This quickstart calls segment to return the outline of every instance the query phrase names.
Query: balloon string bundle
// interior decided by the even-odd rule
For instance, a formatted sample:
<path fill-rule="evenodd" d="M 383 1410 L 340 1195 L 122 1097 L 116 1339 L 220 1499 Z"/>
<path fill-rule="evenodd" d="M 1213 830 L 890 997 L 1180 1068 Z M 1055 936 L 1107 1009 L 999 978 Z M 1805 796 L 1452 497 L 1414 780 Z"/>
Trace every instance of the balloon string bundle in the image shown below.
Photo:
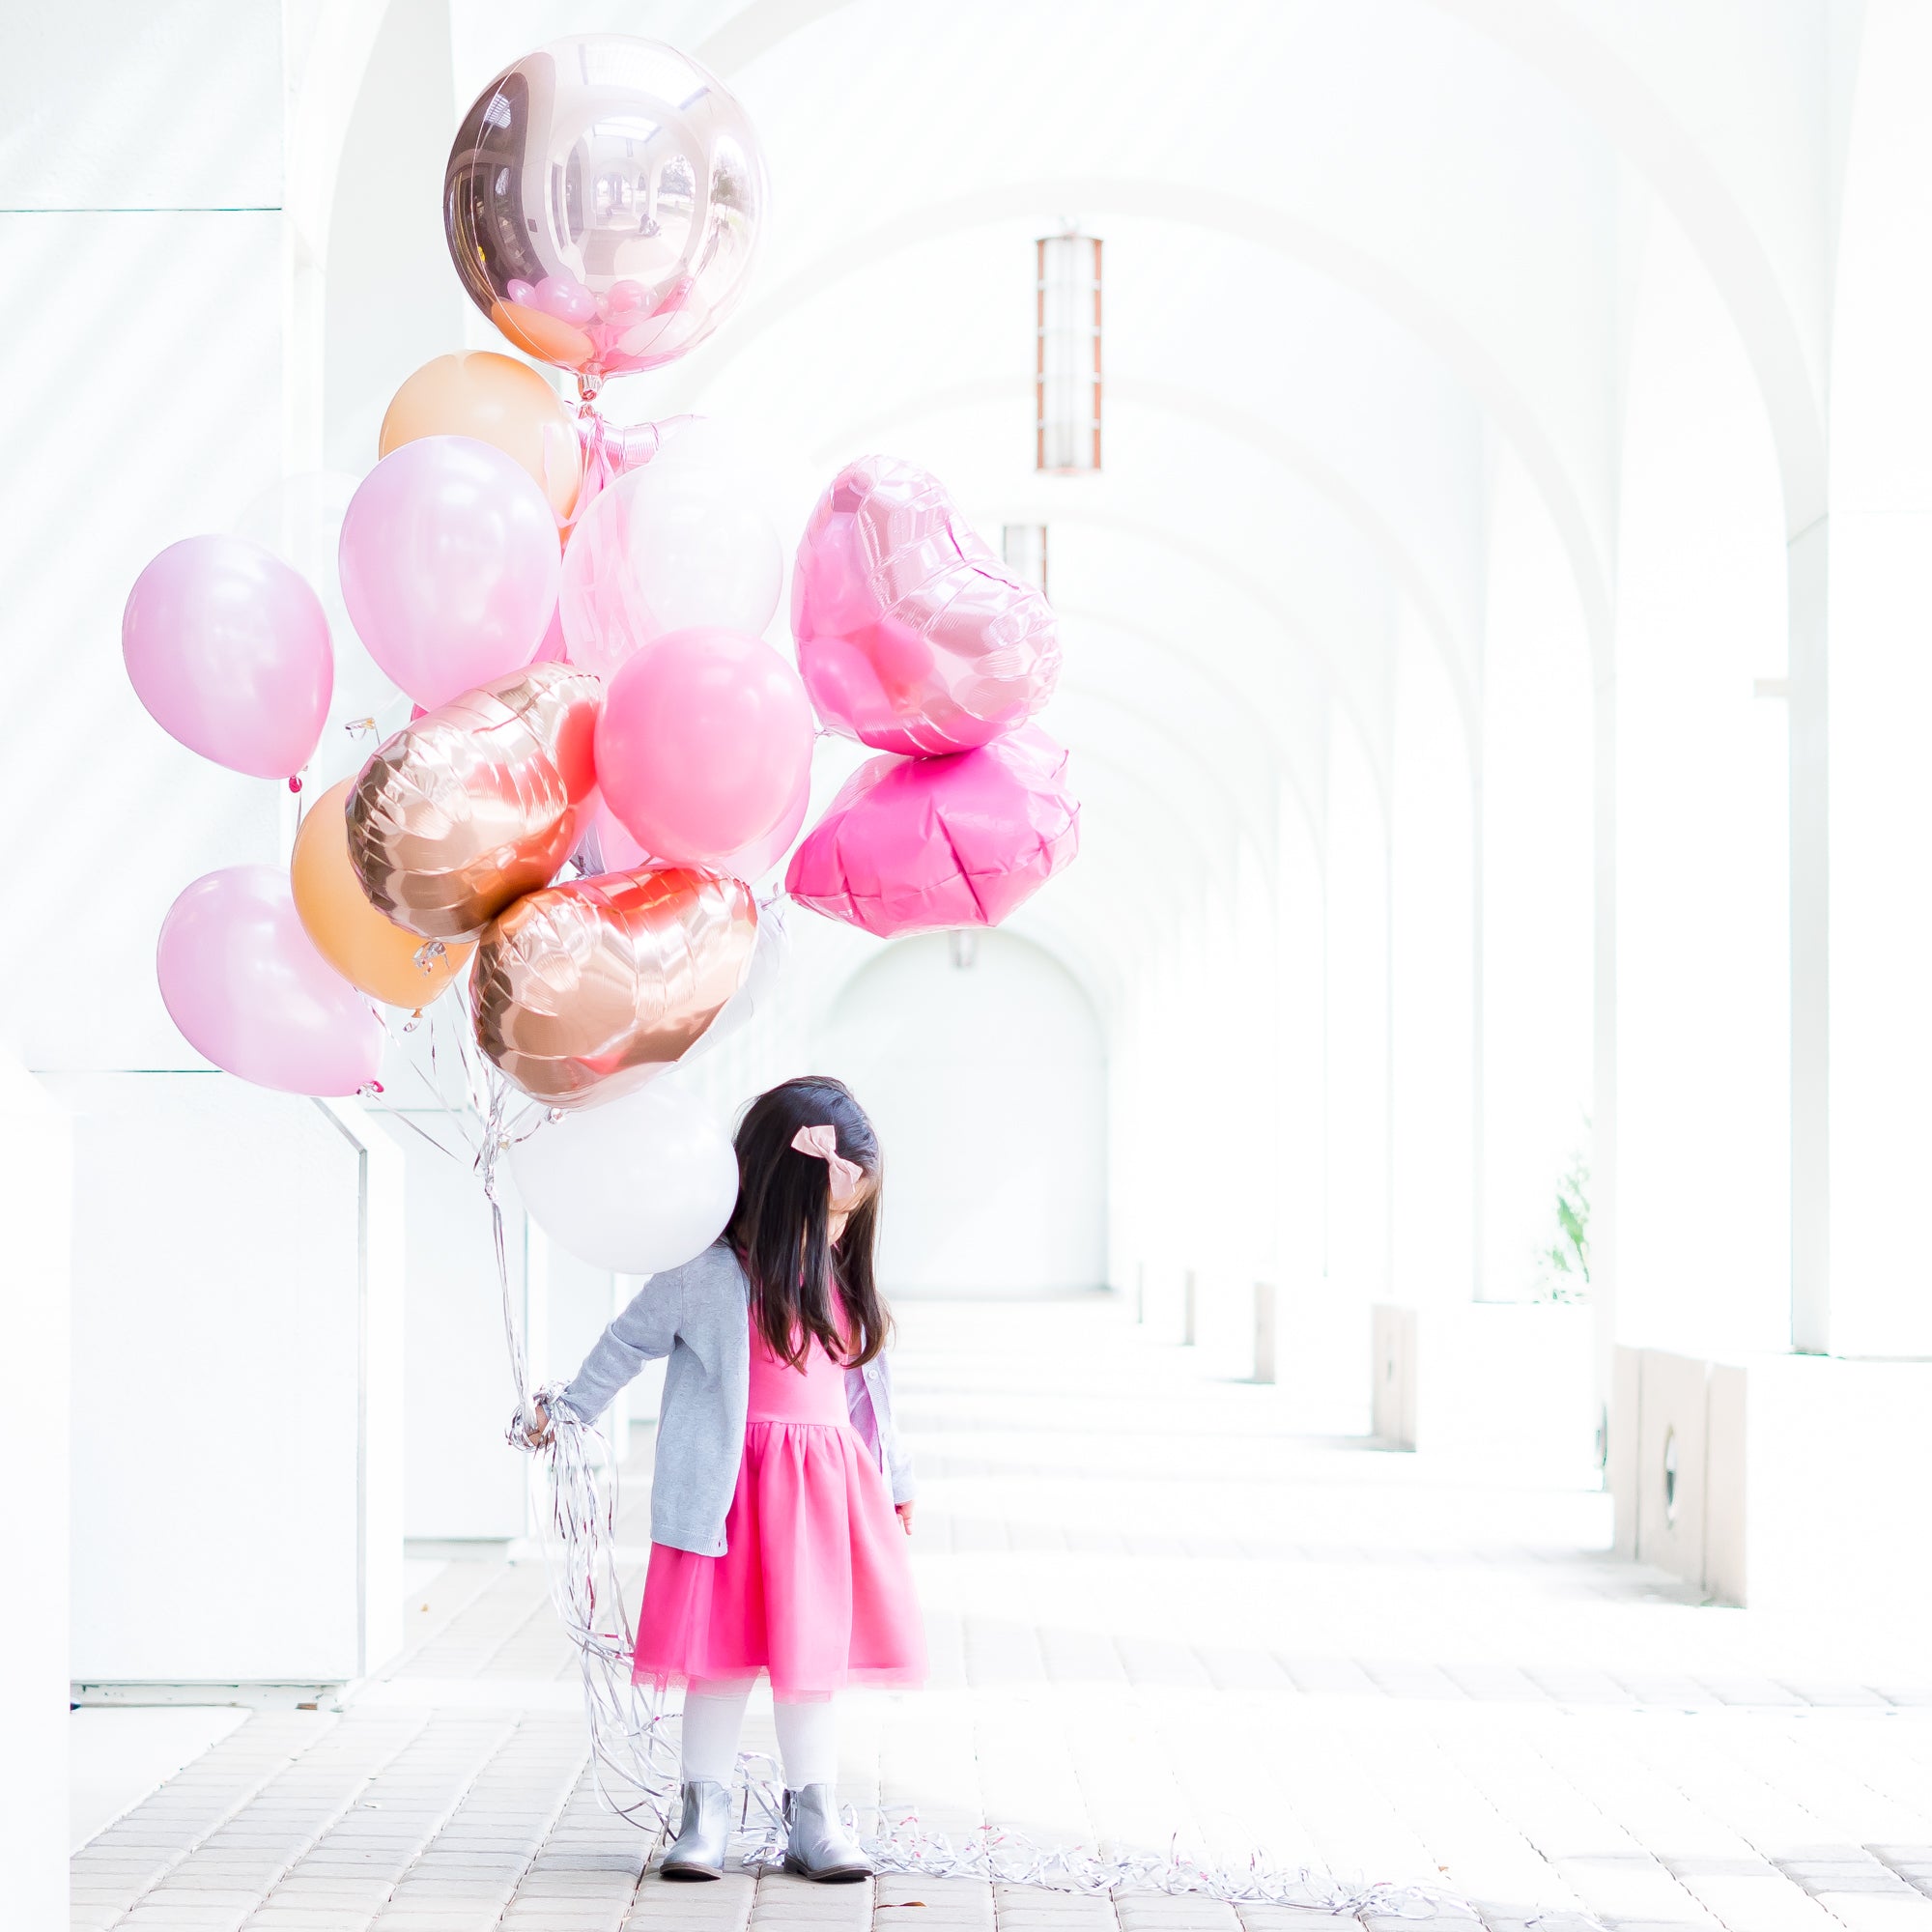
<path fill-rule="evenodd" d="M 602 1432 L 561 1406 L 562 1383 L 548 1383 L 532 1392 L 511 1288 L 495 1169 L 516 1138 L 506 1084 L 486 1071 L 485 1134 L 477 1164 L 491 1210 L 502 1316 L 518 1406 L 505 1434 L 510 1444 L 530 1453 L 534 1515 L 552 1601 L 580 1660 L 595 1788 L 606 1806 L 651 1834 L 650 1857 L 677 1824 L 680 1755 L 676 1717 L 660 1689 L 631 1681 L 635 1640 L 616 1563 L 617 1468 Z M 1369 1914 L 1424 1919 L 1447 1907 L 1476 1915 L 1451 1892 L 1431 1885 L 1359 1881 L 1267 1862 L 1258 1854 L 1241 1866 L 1204 1864 L 1173 1842 L 1166 1850 L 1108 1855 L 1075 1846 L 1047 1845 L 987 1824 L 958 1839 L 923 1827 L 915 1807 L 846 1808 L 846 1820 L 879 1872 L 1026 1885 L 1093 1896 L 1133 1890 L 1205 1895 L 1232 1903 L 1265 1903 L 1347 1917 Z M 742 1862 L 750 1870 L 780 1868 L 785 1847 L 781 1779 L 768 1755 L 741 1752 L 734 1782 Z M 539 1401 L 552 1424 L 541 1444 L 530 1436 Z"/>

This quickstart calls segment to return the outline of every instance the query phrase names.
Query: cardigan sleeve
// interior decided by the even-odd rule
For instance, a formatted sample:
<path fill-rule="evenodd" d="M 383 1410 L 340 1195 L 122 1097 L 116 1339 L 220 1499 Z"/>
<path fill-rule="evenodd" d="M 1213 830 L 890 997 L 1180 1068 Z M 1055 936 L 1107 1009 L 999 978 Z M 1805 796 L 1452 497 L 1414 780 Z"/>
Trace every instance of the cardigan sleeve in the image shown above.
<path fill-rule="evenodd" d="M 891 1374 L 886 1354 L 882 1352 L 875 1360 L 885 1395 L 888 1417 L 886 1426 L 881 1433 L 886 1471 L 895 1506 L 913 1501 L 917 1492 L 911 1453 L 905 1446 L 897 1431 L 895 1418 L 892 1414 Z"/>
<path fill-rule="evenodd" d="M 689 1264 L 650 1277 L 629 1303 L 605 1329 L 558 1402 L 586 1423 L 595 1423 L 618 1393 L 638 1376 L 646 1362 L 670 1354 L 684 1318 L 684 1287 Z"/>

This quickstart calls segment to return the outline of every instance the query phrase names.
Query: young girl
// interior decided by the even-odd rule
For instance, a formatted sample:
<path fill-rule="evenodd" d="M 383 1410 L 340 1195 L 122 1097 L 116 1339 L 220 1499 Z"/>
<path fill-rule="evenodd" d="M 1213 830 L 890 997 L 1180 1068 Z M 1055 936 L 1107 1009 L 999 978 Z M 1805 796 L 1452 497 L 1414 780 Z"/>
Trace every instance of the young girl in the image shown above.
<path fill-rule="evenodd" d="M 925 1648 L 902 1534 L 912 1530 L 912 1471 L 895 1437 L 884 1349 L 891 1323 L 872 1275 L 881 1161 L 871 1123 L 840 1082 L 812 1076 L 785 1082 L 753 1101 L 735 1137 L 741 1187 L 725 1235 L 696 1260 L 652 1278 L 596 1344 L 558 1403 L 592 1423 L 647 1360 L 668 1355 L 652 1490 L 652 1547 L 639 1620 L 633 1680 L 684 1684 L 680 1833 L 661 1867 L 666 1880 L 719 1879 L 730 1835 L 730 1787 L 743 1714 L 755 1676 L 769 1672 L 784 1775 L 785 1869 L 826 1883 L 860 1881 L 872 1869 L 838 1820 L 833 1694 L 851 1680 L 909 1684 L 923 1680 Z"/>

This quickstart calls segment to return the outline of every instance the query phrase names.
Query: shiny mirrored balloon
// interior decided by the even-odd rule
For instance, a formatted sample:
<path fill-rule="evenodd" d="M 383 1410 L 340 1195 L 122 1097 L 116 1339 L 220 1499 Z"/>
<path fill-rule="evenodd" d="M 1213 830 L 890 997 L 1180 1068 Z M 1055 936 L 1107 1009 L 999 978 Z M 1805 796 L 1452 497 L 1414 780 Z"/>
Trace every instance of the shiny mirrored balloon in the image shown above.
<path fill-rule="evenodd" d="M 477 1040 L 486 1056 L 524 1093 L 554 1107 L 611 1099 L 641 1085 L 686 1053 L 740 987 L 753 958 L 757 925 L 756 906 L 744 883 L 693 868 L 670 867 L 597 876 L 528 894 L 488 925 L 478 946 L 471 986 Z"/>
<path fill-rule="evenodd" d="M 469 296 L 515 347 L 579 375 L 592 388 L 611 376 L 658 367 L 688 352 L 716 329 L 744 290 L 767 206 L 763 156 L 743 107 L 713 76 L 675 48 L 631 36 L 586 35 L 552 43 L 514 62 L 485 88 L 460 124 L 445 171 L 444 222 L 453 261 Z"/>
<path fill-rule="evenodd" d="M 390 919 L 428 939 L 469 939 L 512 900 L 548 883 L 566 862 L 579 838 L 594 787 L 593 744 L 600 691 L 598 679 L 564 665 L 537 665 L 467 694 L 417 720 L 380 748 L 351 790 L 347 811 L 349 858 L 372 904 Z"/>

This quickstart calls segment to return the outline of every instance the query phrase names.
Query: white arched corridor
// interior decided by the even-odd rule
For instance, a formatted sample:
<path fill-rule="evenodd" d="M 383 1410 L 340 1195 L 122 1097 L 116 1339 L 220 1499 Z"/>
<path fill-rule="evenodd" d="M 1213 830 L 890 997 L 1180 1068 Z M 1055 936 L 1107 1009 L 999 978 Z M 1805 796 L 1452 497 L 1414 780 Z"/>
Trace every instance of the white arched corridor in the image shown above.
<path fill-rule="evenodd" d="M 1328 1568 L 1361 1487 L 1365 1547 L 1431 1548 L 1420 1497 L 1441 1475 L 1446 1548 L 1564 1550 L 1578 1590 L 1613 1594 L 1615 1641 L 1566 1628 L 1533 1666 L 1616 1676 L 1714 1681 L 1710 1629 L 1745 1629 L 1753 1684 L 1804 1674 L 1804 1620 L 1849 1617 L 1861 1649 L 1840 1690 L 1912 1690 L 1879 1614 L 1932 1582 L 1920 1537 L 1932 1315 L 1916 1207 L 1932 1152 L 1927 958 L 1924 561 L 1932 536 L 1932 12 L 1915 0 L 1223 0 L 1185 10 L 1117 0 L 358 0 L 156 10 L 86 0 L 18 34 L 1 148 L 12 405 L 0 554 L 13 702 L 0 735 L 11 921 L 0 942 L 7 1175 L 30 1441 L 74 1438 L 71 1489 L 21 1484 L 12 1542 L 72 1584 L 21 1614 L 42 1688 L 0 1710 L 27 1763 L 56 1760 L 64 1682 L 88 1705 L 219 1682 L 340 1695 L 401 1654 L 404 1566 L 527 1554 L 523 1469 L 508 1448 L 488 1220 L 467 1171 L 432 1148 L 448 1109 L 392 1050 L 381 1105 L 242 1091 L 185 1044 L 155 990 L 152 935 L 181 883 L 218 865 L 285 863 L 296 805 L 165 740 L 122 676 L 118 615 L 134 573 L 178 536 L 299 520 L 318 564 L 397 385 L 433 355 L 504 345 L 452 276 L 439 219 L 451 127 L 502 63 L 563 33 L 642 32 L 685 47 L 740 98 L 767 152 L 772 213 L 749 296 L 694 354 L 604 389 L 612 419 L 723 418 L 789 550 L 829 476 L 868 450 L 930 468 L 982 534 L 1039 529 L 1065 669 L 1046 713 L 1082 808 L 1080 857 L 1000 930 L 883 943 L 792 906 L 785 974 L 756 1019 L 678 1074 L 723 1118 L 780 1077 L 836 1072 L 874 1113 L 893 1176 L 883 1259 L 941 1435 L 961 1396 L 1004 1418 L 992 1323 L 1040 1385 L 1049 1350 L 1217 1430 L 1215 1454 L 1253 1460 L 1269 1534 L 1223 1580 L 1308 1620 L 1267 1654 L 1392 1672 L 1531 1666 L 1376 1608 L 1373 1592 Z M 1158 1594 L 1150 1570 L 1011 1574 L 1009 1616 L 984 1549 L 1079 1543 L 1066 1496 L 1032 1517 L 975 1420 L 930 1576 L 1000 1683 L 1056 1679 L 1056 1632 L 1102 1630 L 1138 1699 L 1220 1679 L 1207 1636 L 1170 1682 L 1107 1593 Z M 1103 464 L 1084 474 L 1036 469 L 1036 244 L 1070 228 L 1103 242 Z M 538 1368 L 566 1375 L 630 1285 L 556 1250 L 511 1200 L 510 1271 Z M 1754 1925 L 1674 1870 L 1634 1904 L 1572 1887 L 1613 1921 Z M 1873 1771 L 1889 1804 L 1872 1843 L 1932 1838 L 1932 1797 Z M 1144 1475 L 1130 1425 L 1088 1378 L 1081 1424 Z M 1238 1543 L 1221 1501 L 1171 1492 L 1155 1513 L 1177 1550 L 1189 1509 Z M 813 763 L 814 819 L 861 756 L 828 736 Z M 310 772 L 327 783 L 367 750 L 337 735 Z M 1476 1588 L 1442 1622 L 1472 1631 L 1495 1605 Z M 178 1420 L 188 1403 L 223 1417 L 214 1448 Z M 649 1424 L 648 1382 L 613 1425 Z"/>

